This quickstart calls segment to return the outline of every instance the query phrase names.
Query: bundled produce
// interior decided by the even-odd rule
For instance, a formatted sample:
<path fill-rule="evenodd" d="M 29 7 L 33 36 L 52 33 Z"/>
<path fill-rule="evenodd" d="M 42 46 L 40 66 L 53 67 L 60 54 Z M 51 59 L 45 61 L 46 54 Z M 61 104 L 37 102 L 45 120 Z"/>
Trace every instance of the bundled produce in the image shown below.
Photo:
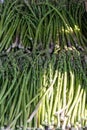
<path fill-rule="evenodd" d="M 50 43 L 54 42 L 54 45 L 58 45 L 63 48 L 65 45 L 72 46 L 72 45 L 77 48 L 81 47 L 80 46 L 87 51 L 87 48 L 85 47 L 87 42 L 87 40 L 83 34 L 82 35 L 81 18 L 85 11 L 83 7 L 81 1 L 78 5 L 76 9 L 76 6 L 74 4 L 76 13 L 73 10 L 72 12 L 72 8 L 68 11 L 65 5 L 60 2 L 58 6 L 55 6 L 55 5 L 48 2 L 41 2 L 30 4 L 16 0 L 17 1 L 6 1 L 2 6 L 1 4 L 0 15 L 0 52 L 4 51 L 5 50 L 10 51 L 8 50 L 12 47 L 18 46 L 20 48 L 28 48 L 34 52 L 37 50 L 37 51 L 45 49 L 48 49 L 50 45 Z M 79 16 L 79 21 L 78 18 L 78 14 Z M 67 40 L 68 42 L 65 41 Z M 75 13 L 75 17 L 74 15 Z"/>
<path fill-rule="evenodd" d="M 75 126 L 77 122 L 83 126 L 87 125 L 87 45 L 86 47 L 87 41 L 86 35 L 83 34 L 82 17 L 85 11 L 84 6 L 81 1 L 78 5 L 76 2 L 63 1 L 59 3 L 56 1 L 36 1 L 22 1 L 17 0 L 13 1 L 6 1 L 2 4 L 0 4 L 0 67 L 0 127 L 5 126 L 9 129 L 11 128 L 13 129 L 22 127 L 24 130 L 28 127 L 42 128 L 52 126 L 52 127 L 65 129 L 66 126 L 71 125 Z M 73 11 L 73 4 L 75 9 Z M 86 24 L 83 25 L 86 27 Z"/>
<path fill-rule="evenodd" d="M 0 125 L 2 126 L 6 124 L 9 127 L 18 126 L 16 125 L 27 127 L 27 126 L 34 127 L 39 127 L 44 123 L 50 124 L 53 120 L 55 125 L 60 127 L 60 120 L 59 118 L 57 123 L 56 115 L 57 117 L 56 112 L 62 109 L 62 108 L 66 108 L 65 111 L 66 116 L 68 116 L 66 119 L 66 123 L 70 121 L 73 125 L 77 120 L 81 121 L 85 117 L 86 113 L 87 95 L 87 83 L 86 74 L 87 74 L 83 67 L 82 58 L 81 60 L 81 55 L 73 46 L 72 48 L 68 47 L 59 51 L 51 56 L 47 57 L 46 55 L 37 55 L 36 57 L 27 53 L 23 52 L 23 50 L 18 50 L 18 51 L 0 55 L 0 85 L 1 83 L 0 92 Z M 84 125 L 85 121 L 83 120 L 81 125 Z M 87 64 L 84 60 L 84 65 L 87 66 Z"/>

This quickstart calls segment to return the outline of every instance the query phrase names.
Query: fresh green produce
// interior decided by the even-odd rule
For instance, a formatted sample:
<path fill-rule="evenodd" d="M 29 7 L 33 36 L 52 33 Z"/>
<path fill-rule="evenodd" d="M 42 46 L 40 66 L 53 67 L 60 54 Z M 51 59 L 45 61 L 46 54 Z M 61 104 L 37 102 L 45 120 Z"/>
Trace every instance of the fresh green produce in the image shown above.
<path fill-rule="evenodd" d="M 65 0 L 61 2 L 57 1 L 53 1 L 45 0 L 47 1 L 40 0 L 36 1 L 32 0 L 33 1 L 6 0 L 2 5 L 0 2 L 0 126 L 6 126 L 14 129 L 21 126 L 24 130 L 28 127 L 42 128 L 47 125 L 48 126 L 62 127 L 64 130 L 66 125 L 71 124 L 75 126 L 77 121 L 83 126 L 85 126 L 87 122 L 86 120 L 87 116 L 87 44 L 87 40 L 86 35 L 83 34 L 84 30 L 84 26 L 86 29 L 86 21 L 83 27 L 82 18 L 85 11 L 83 2 L 78 3 L 70 1 Z"/>
<path fill-rule="evenodd" d="M 4 59 L 3 57 L 3 53 L 0 57 L 1 57 L 2 68 L 3 66 L 4 70 L 0 72 L 0 80 L 1 84 L 0 91 L 0 124 L 2 126 L 5 124 L 9 126 L 10 127 L 14 127 L 17 125 L 22 126 L 23 124 L 24 129 L 29 126 L 32 127 L 41 127 L 41 126 L 44 122 L 50 125 L 52 123 L 52 119 L 59 127 L 60 118 L 58 119 L 58 123 L 55 114 L 55 113 L 63 108 L 67 108 L 66 109 L 64 113 L 69 116 L 66 120 L 66 125 L 68 122 L 68 118 L 70 118 L 70 121 L 73 125 L 77 121 L 82 119 L 86 115 L 85 111 L 86 109 L 87 95 L 86 90 L 87 92 L 87 85 L 86 74 L 84 70 L 83 71 L 83 66 L 81 60 L 81 55 L 73 46 L 72 48 L 68 47 L 69 48 L 62 49 L 51 56 L 43 55 L 41 54 L 36 56 L 32 54 L 30 56 L 28 53 L 24 53 L 23 50 L 19 50 L 14 53 L 15 52 L 9 52 L 9 54 L 5 54 Z M 85 125 L 85 121 L 84 120 L 83 125 Z M 76 111 L 79 110 L 78 112 Z"/>

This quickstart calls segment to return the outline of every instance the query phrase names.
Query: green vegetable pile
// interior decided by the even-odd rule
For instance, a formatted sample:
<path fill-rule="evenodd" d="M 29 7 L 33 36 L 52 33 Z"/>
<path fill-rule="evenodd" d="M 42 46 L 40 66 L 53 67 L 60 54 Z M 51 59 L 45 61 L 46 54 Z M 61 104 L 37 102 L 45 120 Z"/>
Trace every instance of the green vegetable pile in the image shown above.
<path fill-rule="evenodd" d="M 23 127 L 24 130 L 28 127 L 43 128 L 43 126 L 51 126 L 60 127 L 64 128 L 68 123 L 75 126 L 77 122 L 80 122 L 83 127 L 87 124 L 87 38 L 85 33 L 87 29 L 86 25 L 86 20 L 84 17 L 85 12 L 84 3 L 82 2 L 77 3 L 77 2 L 71 0 L 69 1 L 51 0 L 53 1 L 45 0 L 31 1 L 9 0 L 5 0 L 3 4 L 0 3 L 0 127 L 5 126 L 8 128 L 12 128 Z M 85 20 L 84 25 L 82 24 Z"/>

